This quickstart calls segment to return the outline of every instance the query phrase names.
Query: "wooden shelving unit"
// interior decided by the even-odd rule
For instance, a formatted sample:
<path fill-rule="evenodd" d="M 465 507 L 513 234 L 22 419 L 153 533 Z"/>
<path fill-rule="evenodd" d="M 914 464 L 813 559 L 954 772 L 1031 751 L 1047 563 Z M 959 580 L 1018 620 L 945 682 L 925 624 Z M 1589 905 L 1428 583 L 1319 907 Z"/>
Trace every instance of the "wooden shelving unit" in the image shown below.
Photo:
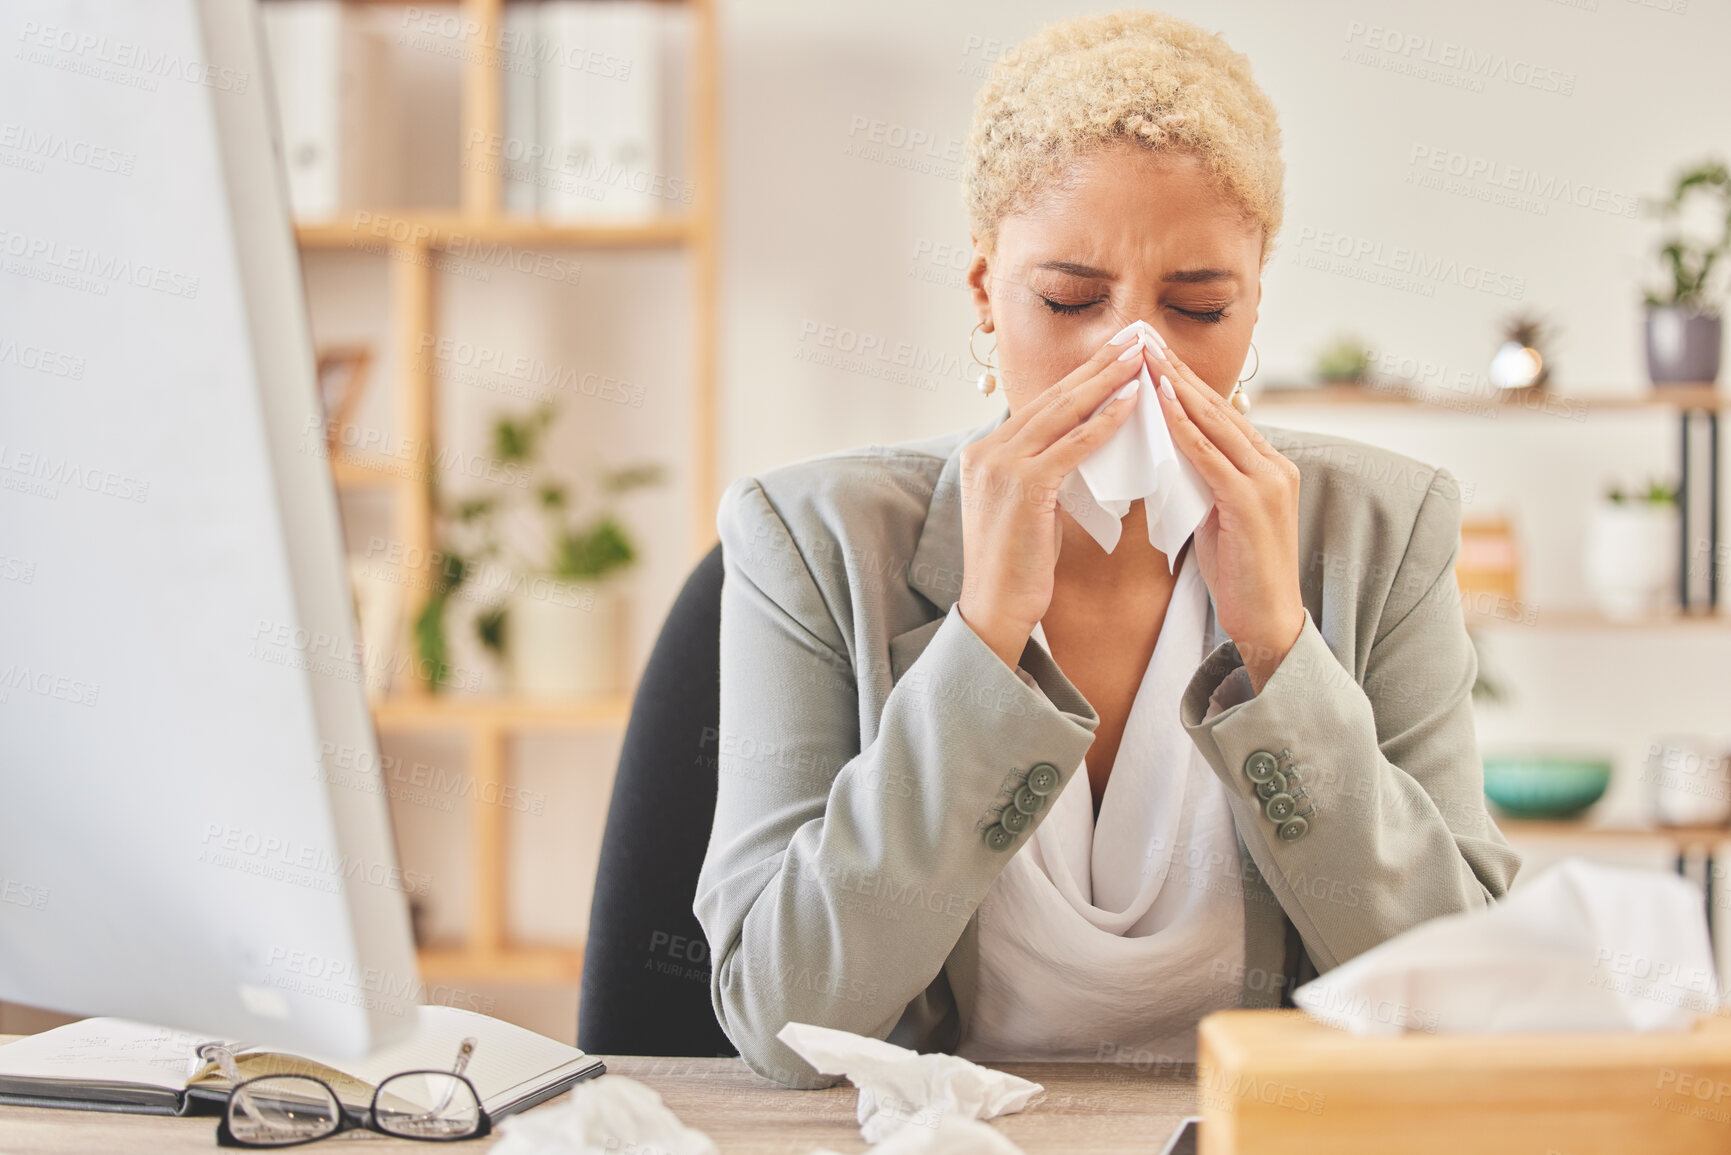
<path fill-rule="evenodd" d="M 692 288 L 692 377 L 686 402 L 692 432 L 684 453 L 688 463 L 691 559 L 694 563 L 714 543 L 718 238 L 719 131 L 715 0 L 668 0 L 688 8 L 692 21 L 690 85 L 690 171 L 695 187 L 689 210 L 640 223 L 566 224 L 503 215 L 499 173 L 471 164 L 461 173 L 460 210 L 454 213 L 403 212 L 361 205 L 338 220 L 298 223 L 295 234 L 303 252 L 361 250 L 390 256 L 391 341 L 399 364 L 392 395 L 399 435 L 408 443 L 435 445 L 435 384 L 431 366 L 418 356 L 422 334 L 439 332 L 439 300 L 432 251 L 458 237 L 531 249 L 681 250 L 688 257 Z M 574 701 L 434 695 L 421 683 L 396 688 L 373 708 L 380 733 L 454 733 L 464 738 L 473 775 L 483 791 L 510 781 L 510 740 L 522 732 L 618 730 L 629 716 L 630 692 Z M 477 979 L 570 984 L 581 976 L 582 948 L 514 945 L 507 934 L 507 812 L 501 807 L 476 804 L 470 826 L 475 874 L 468 940 L 456 947 L 423 948 L 420 962 L 428 980 Z M 392 496 L 392 530 L 408 556 L 428 558 L 434 546 L 433 512 L 423 466 L 334 453 L 332 473 L 339 488 L 384 490 Z M 461 82 L 461 139 L 487 139 L 501 130 L 501 54 L 490 49 L 466 53 Z M 503 0 L 460 0 L 462 19 L 480 31 L 476 44 L 496 44 L 503 17 Z M 407 589 L 425 588 L 424 574 L 404 575 Z M 378 221 L 389 221 L 386 239 L 374 233 Z M 413 645 L 406 628 L 398 645 Z M 404 617 L 411 620 L 421 607 L 415 603 Z"/>
<path fill-rule="evenodd" d="M 1255 395 L 1256 409 L 1339 407 L 1387 410 L 1405 408 L 1478 417 L 1484 408 L 1514 416 L 1583 418 L 1595 411 L 1665 410 L 1677 416 L 1680 430 L 1678 506 L 1683 531 L 1679 536 L 1679 606 L 1690 604 L 1691 501 L 1706 498 L 1707 606 L 1633 623 L 1615 622 L 1591 610 L 1557 609 L 1540 613 L 1536 621 L 1512 621 L 1489 614 L 1469 614 L 1469 622 L 1491 628 L 1512 625 L 1580 629 L 1720 628 L 1731 622 L 1719 605 L 1719 414 L 1731 406 L 1731 395 L 1712 383 L 1649 386 L 1645 392 L 1611 391 L 1581 394 L 1544 393 L 1503 396 L 1457 395 L 1436 391 L 1418 391 L 1398 382 L 1358 385 L 1324 385 L 1269 388 Z M 1705 422 L 1709 433 L 1705 493 L 1692 496 L 1691 431 L 1697 417 Z"/>
<path fill-rule="evenodd" d="M 1510 838 L 1588 840 L 1610 845 L 1650 842 L 1663 843 L 1674 853 L 1679 855 L 1712 849 L 1731 839 L 1731 828 L 1720 826 L 1639 827 L 1595 825 L 1584 819 L 1517 819 L 1498 815 L 1495 820 L 1500 831 Z"/>
<path fill-rule="evenodd" d="M 496 728 L 511 732 L 553 729 L 616 728 L 624 723 L 629 713 L 630 695 L 622 694 L 570 700 L 546 700 L 518 697 L 461 696 L 448 698 L 404 695 L 381 700 L 374 708 L 375 724 L 381 732 L 482 732 Z"/>
<path fill-rule="evenodd" d="M 1685 614 L 1676 612 L 1630 620 L 1609 617 L 1597 610 L 1582 608 L 1535 609 L 1531 621 L 1485 612 L 1472 612 L 1470 608 L 1466 617 L 1469 625 L 1486 629 L 1543 629 L 1547 630 L 1631 632 L 1673 630 L 1731 630 L 1731 615 L 1722 612 Z"/>
<path fill-rule="evenodd" d="M 1331 406 L 1368 407 L 1405 406 L 1443 411 L 1459 411 L 1460 403 L 1473 402 L 1514 414 L 1525 412 L 1546 416 L 1544 394 L 1526 399 L 1470 394 L 1451 395 L 1445 392 L 1418 393 L 1390 386 L 1321 385 L 1265 389 L 1254 395 L 1255 408 Z M 1554 406 L 1582 407 L 1589 413 L 1593 410 L 1661 409 L 1672 410 L 1717 410 L 1731 407 L 1731 394 L 1711 384 L 1656 386 L 1651 392 L 1633 395 L 1622 392 L 1550 395 L 1549 402 Z"/>
<path fill-rule="evenodd" d="M 424 948 L 418 954 L 423 980 L 428 983 L 460 983 L 477 979 L 539 985 L 575 986 L 581 979 L 583 948 L 532 947 L 520 946 L 489 956 L 478 955 L 470 949 Z"/>
<path fill-rule="evenodd" d="M 702 232 L 694 218 L 681 215 L 655 221 L 598 226 L 545 223 L 518 217 L 467 218 L 453 215 L 400 213 L 388 214 L 394 228 L 399 222 L 409 234 L 428 237 L 424 242 L 408 242 L 422 248 L 433 242 L 450 243 L 454 238 L 535 248 L 636 249 L 681 247 L 689 244 Z M 375 244 L 395 243 L 371 235 L 372 221 L 351 219 L 296 226 L 297 241 L 304 250 L 340 250 Z"/>

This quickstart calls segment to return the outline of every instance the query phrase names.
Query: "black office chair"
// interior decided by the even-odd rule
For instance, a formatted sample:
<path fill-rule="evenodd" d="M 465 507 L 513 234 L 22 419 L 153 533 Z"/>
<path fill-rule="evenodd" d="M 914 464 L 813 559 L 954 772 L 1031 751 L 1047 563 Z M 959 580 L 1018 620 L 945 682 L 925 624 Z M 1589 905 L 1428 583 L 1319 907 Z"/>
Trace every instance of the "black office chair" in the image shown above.
<path fill-rule="evenodd" d="M 711 831 L 717 788 L 720 593 L 724 574 L 719 543 L 692 571 L 664 623 L 636 693 L 622 749 L 605 828 L 583 966 L 577 1045 L 592 1054 L 732 1057 L 737 1054 L 714 1015 L 709 992 L 710 964 L 705 937 L 692 911 L 697 879 Z"/>

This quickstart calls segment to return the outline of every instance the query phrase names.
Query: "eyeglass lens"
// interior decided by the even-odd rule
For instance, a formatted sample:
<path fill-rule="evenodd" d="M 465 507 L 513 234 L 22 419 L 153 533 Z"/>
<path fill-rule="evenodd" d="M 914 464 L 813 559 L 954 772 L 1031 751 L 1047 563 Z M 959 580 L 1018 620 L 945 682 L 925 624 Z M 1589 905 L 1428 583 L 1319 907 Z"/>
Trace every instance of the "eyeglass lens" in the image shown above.
<path fill-rule="evenodd" d="M 231 1094 L 228 1107 L 228 1128 L 240 1142 L 257 1145 L 285 1145 L 322 1137 L 336 1131 L 341 1121 L 341 1107 L 329 1090 L 316 1080 L 303 1076 L 269 1076 L 246 1084 Z"/>
<path fill-rule="evenodd" d="M 405 1138 L 440 1139 L 468 1136 L 480 1128 L 481 1110 L 469 1083 L 450 1074 L 434 1072 L 412 1072 L 390 1077 L 379 1086 L 374 1105 L 374 1123 L 382 1131 Z"/>

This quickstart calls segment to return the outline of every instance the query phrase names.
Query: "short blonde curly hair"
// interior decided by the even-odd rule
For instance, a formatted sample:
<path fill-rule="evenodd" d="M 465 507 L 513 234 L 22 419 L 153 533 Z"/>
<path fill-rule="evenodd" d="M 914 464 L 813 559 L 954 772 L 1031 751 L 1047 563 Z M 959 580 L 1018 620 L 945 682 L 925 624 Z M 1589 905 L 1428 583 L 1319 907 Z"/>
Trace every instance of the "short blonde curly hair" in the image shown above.
<path fill-rule="evenodd" d="M 1002 217 L 1027 208 L 1044 182 L 1089 149 L 1124 139 L 1153 151 L 1176 148 L 1198 157 L 1250 219 L 1263 225 L 1262 261 L 1265 266 L 1282 221 L 1284 164 L 1280 154 L 1280 129 L 1273 104 L 1253 80 L 1248 59 L 1231 48 L 1221 36 L 1165 13 L 1136 9 L 1073 17 L 1048 25 L 1001 57 L 977 95 L 964 157 L 962 195 L 972 231 L 986 254 L 993 252 Z"/>

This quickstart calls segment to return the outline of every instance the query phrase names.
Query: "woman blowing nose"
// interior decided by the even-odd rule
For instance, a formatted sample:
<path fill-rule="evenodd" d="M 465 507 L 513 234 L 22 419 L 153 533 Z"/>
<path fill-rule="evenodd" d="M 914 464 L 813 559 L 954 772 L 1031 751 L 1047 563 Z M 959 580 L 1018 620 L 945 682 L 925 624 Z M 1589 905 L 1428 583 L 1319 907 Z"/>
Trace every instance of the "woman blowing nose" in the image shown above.
<path fill-rule="evenodd" d="M 1198 1019 L 1219 1008 L 1278 1005 L 1292 987 L 1427 919 L 1487 905 L 1507 891 L 1519 862 L 1485 812 L 1470 695 L 1477 670 L 1454 579 L 1461 497 L 1449 473 L 1361 443 L 1264 427 L 1247 419 L 1239 386 L 1259 311 L 1262 273 L 1281 222 L 1283 172 L 1276 115 L 1244 60 L 1215 35 L 1161 13 L 1130 9 L 1054 23 L 1001 59 L 976 100 L 962 190 L 975 249 L 968 278 L 982 333 L 997 340 L 980 386 L 1006 406 L 978 427 L 931 439 L 824 455 L 735 481 L 717 515 L 724 553 L 719 795 L 694 908 L 710 943 L 716 1016 L 751 1067 L 790 1086 L 830 1084 L 774 1038 L 788 1020 L 808 1022 L 983 1060 L 1191 1061 Z M 1213 510 L 1169 558 L 1152 544 L 1141 501 L 1132 504 L 1110 553 L 1084 529 L 1058 491 L 1141 405 L 1151 405 L 1214 498 Z M 1145 365 L 1156 388 L 1125 389 Z"/>

